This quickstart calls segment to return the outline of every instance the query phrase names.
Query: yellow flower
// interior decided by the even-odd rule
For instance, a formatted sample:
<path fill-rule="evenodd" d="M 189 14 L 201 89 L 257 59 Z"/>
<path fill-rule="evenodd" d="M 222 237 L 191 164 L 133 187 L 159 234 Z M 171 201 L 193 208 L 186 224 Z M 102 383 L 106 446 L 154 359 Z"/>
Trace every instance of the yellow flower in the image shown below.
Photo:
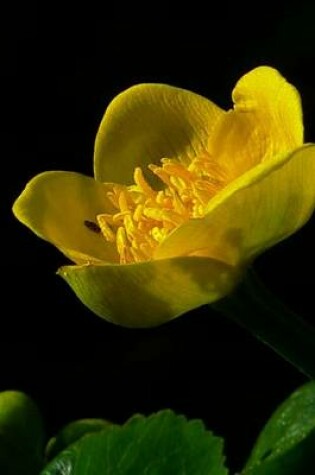
<path fill-rule="evenodd" d="M 224 111 L 208 100 L 189 91 L 161 84 L 145 84 L 134 86 L 117 96 L 108 107 L 97 134 L 94 159 L 95 179 L 71 172 L 54 171 L 42 173 L 31 180 L 15 203 L 13 209 L 15 216 L 39 236 L 51 242 L 77 265 L 61 267 L 58 272 L 68 283 L 80 299 L 94 312 L 109 321 L 128 326 L 150 326 L 159 324 L 201 305 L 218 300 L 230 292 L 239 281 L 249 265 L 257 255 L 298 230 L 311 217 L 315 204 L 315 144 L 303 145 L 303 125 L 299 94 L 277 71 L 269 67 L 258 67 L 242 77 L 233 90 L 234 109 Z"/>

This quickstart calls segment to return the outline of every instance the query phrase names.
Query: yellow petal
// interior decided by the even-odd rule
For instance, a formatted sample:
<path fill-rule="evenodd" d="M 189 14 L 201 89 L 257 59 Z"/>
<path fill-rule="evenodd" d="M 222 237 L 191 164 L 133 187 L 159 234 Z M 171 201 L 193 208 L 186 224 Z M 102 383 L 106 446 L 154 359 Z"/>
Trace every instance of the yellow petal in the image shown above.
<path fill-rule="evenodd" d="M 303 144 L 303 130 L 302 113 L 300 97 L 296 89 L 283 78 L 278 71 L 269 67 L 259 67 L 244 75 L 238 82 L 232 94 L 234 105 L 234 109 L 221 117 L 209 142 L 209 151 L 228 172 L 231 180 L 242 174 L 249 169 L 256 165 L 261 161 L 270 159 L 275 155 L 293 150 Z"/>
<path fill-rule="evenodd" d="M 135 167 L 143 167 L 144 172 L 147 164 L 159 162 L 162 157 L 178 158 L 187 163 L 198 153 L 204 149 L 215 124 L 224 112 L 207 99 L 189 91 L 161 84 L 142 84 L 130 88 L 117 96 L 108 107 L 97 134 L 95 146 L 94 164 L 95 178 L 99 181 L 132 184 Z"/>
<path fill-rule="evenodd" d="M 315 145 L 306 145 L 289 154 L 282 155 L 259 165 L 235 181 L 210 201 L 206 216 L 201 219 L 191 220 L 173 232 L 160 246 L 156 251 L 155 258 L 162 259 L 180 255 L 203 255 L 222 260 L 232 265 L 237 265 L 249 261 L 263 251 L 292 234 L 305 224 L 315 209 Z"/>
<path fill-rule="evenodd" d="M 112 243 L 107 243 L 100 233 L 93 231 L 91 223 L 96 222 L 97 213 L 112 212 L 112 207 L 106 195 L 106 186 L 93 179 L 77 173 L 56 171 L 39 174 L 31 180 L 14 204 L 13 211 L 16 217 L 40 237 L 52 243 L 71 259 L 75 262 L 80 263 L 88 261 L 101 260 L 116 262 L 118 258 L 117 253 Z"/>
<path fill-rule="evenodd" d="M 67 266 L 60 269 L 59 273 L 71 287 L 82 302 L 100 317 L 117 324 L 132 327 L 148 327 L 157 325 L 170 320 L 200 305 L 215 301 L 229 293 L 231 289 L 238 281 L 239 277 L 236 270 L 231 267 L 212 259 L 196 257 L 185 257 L 166 260 L 154 261 L 125 265 L 83 266 Z"/>

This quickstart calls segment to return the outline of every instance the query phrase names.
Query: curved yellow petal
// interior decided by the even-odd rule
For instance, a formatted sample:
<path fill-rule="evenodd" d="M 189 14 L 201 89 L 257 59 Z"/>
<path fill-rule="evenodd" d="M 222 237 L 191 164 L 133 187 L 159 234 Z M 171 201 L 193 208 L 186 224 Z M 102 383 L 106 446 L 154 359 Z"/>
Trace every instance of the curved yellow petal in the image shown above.
<path fill-rule="evenodd" d="M 112 212 L 112 207 L 106 195 L 106 186 L 88 177 L 78 173 L 57 171 L 41 173 L 31 180 L 13 205 L 13 211 L 17 219 L 27 226 L 40 237 L 52 243 L 76 263 L 99 260 L 111 262 L 117 262 L 118 258 L 113 244 L 106 241 L 99 232 L 95 232 L 97 228 L 93 231 L 91 223 L 96 222 L 96 215 L 105 212 Z"/>
<path fill-rule="evenodd" d="M 149 327 L 161 324 L 174 318 L 194 308 L 219 299 L 229 293 L 239 280 L 239 271 L 223 263 L 208 258 L 194 257 L 181 257 L 179 258 L 125 265 L 83 266 L 70 266 L 62 267 L 58 273 L 63 277 L 83 303 L 95 313 L 101 317 L 111 322 L 128 327 Z"/>
<path fill-rule="evenodd" d="M 275 155 L 293 150 L 303 144 L 303 127 L 301 103 L 298 91 L 282 77 L 278 71 L 269 67 L 263 66 L 255 69 L 243 76 L 236 85 L 232 95 L 235 108 L 222 116 L 209 140 L 209 152 L 228 172 L 231 181 L 262 161 L 269 160 Z"/>
<path fill-rule="evenodd" d="M 224 112 L 210 101 L 196 94 L 186 90 L 162 84 L 141 84 L 132 87 L 118 95 L 110 104 L 106 111 L 98 131 L 95 144 L 94 164 L 95 178 L 101 181 L 129 184 L 133 182 L 134 167 L 143 167 L 145 172 L 146 165 L 159 162 L 162 157 L 177 158 L 187 163 L 198 153 L 205 149 L 209 137 L 218 119 Z"/>
<path fill-rule="evenodd" d="M 259 165 L 235 181 L 212 199 L 209 204 L 207 214 L 204 218 L 190 221 L 173 232 L 158 248 L 155 255 L 155 259 L 163 259 L 181 255 L 203 255 L 216 259 L 220 259 L 232 265 L 248 262 L 260 253 L 295 232 L 307 222 L 315 208 L 315 145 L 310 144 L 300 148 L 289 154 L 282 155 Z"/>

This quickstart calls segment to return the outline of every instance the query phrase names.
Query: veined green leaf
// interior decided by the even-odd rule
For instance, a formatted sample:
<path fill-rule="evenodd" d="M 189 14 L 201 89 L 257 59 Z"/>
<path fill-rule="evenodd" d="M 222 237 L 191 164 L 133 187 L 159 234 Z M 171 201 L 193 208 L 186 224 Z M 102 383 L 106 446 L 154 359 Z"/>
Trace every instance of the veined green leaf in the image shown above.
<path fill-rule="evenodd" d="M 269 420 L 259 436 L 257 441 L 242 474 L 247 475 L 314 475 L 315 471 L 315 381 L 312 381 L 294 392 L 287 400 L 282 403 Z"/>
<path fill-rule="evenodd" d="M 133 417 L 123 426 L 110 426 L 103 431 L 84 436 L 78 441 L 59 454 L 44 470 L 40 475 L 133 475 L 137 474 L 156 475 L 164 474 L 173 475 L 228 475 L 227 470 L 224 466 L 223 441 L 206 430 L 200 420 L 187 421 L 185 417 L 176 415 L 169 409 L 147 417 L 137 415 Z"/>

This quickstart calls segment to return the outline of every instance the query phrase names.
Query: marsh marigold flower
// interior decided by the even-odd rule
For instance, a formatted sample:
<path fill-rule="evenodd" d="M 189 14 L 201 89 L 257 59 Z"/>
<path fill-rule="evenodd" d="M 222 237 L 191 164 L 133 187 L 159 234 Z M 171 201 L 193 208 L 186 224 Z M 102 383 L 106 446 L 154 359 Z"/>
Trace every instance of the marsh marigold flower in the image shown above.
<path fill-rule="evenodd" d="M 161 84 L 141 84 L 130 88 L 118 95 L 108 106 L 96 137 L 94 161 L 95 179 L 73 172 L 53 171 L 42 173 L 31 180 L 15 203 L 13 209 L 15 216 L 38 235 L 52 243 L 76 264 L 60 268 L 58 272 L 68 283 L 80 299 L 94 312 L 109 321 L 128 326 L 151 326 L 167 321 L 191 309 L 224 297 L 235 287 L 254 258 L 267 249 L 295 232 L 310 218 L 315 206 L 315 145 L 303 143 L 303 127 L 300 95 L 276 70 L 269 67 L 259 67 L 241 77 L 233 91 L 233 109 L 224 111 L 209 100 L 189 91 Z"/>

